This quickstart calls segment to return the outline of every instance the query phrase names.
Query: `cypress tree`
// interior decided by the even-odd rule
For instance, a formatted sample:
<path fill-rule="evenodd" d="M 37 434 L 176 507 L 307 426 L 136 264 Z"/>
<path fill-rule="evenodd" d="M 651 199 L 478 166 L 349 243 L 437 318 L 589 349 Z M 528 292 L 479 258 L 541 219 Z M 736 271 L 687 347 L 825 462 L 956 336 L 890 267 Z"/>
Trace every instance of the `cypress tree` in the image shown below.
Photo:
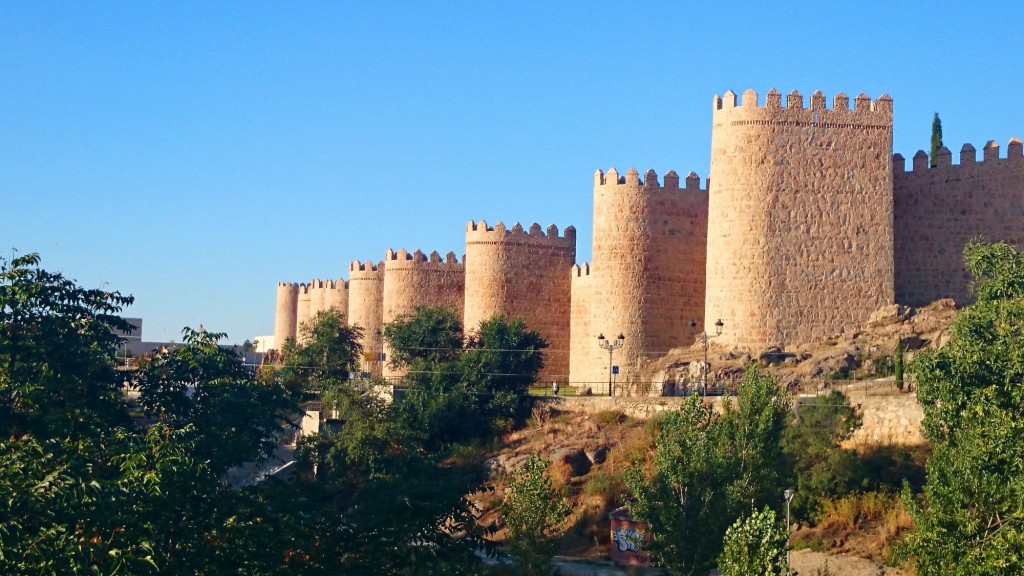
<path fill-rule="evenodd" d="M 931 136 L 930 159 L 930 167 L 934 168 L 937 164 L 937 154 L 939 150 L 943 145 L 942 136 L 942 126 L 940 118 L 936 111 L 933 118 Z"/>

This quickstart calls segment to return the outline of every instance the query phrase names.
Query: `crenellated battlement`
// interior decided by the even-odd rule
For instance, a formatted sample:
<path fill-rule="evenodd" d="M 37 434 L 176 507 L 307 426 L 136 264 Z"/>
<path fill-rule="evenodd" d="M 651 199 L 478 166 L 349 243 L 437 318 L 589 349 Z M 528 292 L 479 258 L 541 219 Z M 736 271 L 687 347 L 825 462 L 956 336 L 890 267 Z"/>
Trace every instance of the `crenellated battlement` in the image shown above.
<path fill-rule="evenodd" d="M 420 267 L 442 270 L 459 270 L 463 268 L 464 262 L 460 262 L 455 253 L 450 250 L 443 259 L 439 252 L 433 251 L 428 255 L 418 249 L 411 253 L 402 247 L 398 251 L 388 248 L 385 254 L 385 262 L 391 262 L 387 265 L 392 269 Z"/>
<path fill-rule="evenodd" d="M 539 246 L 545 246 L 568 250 L 575 250 L 576 236 L 576 228 L 570 225 L 564 230 L 564 236 L 560 236 L 558 227 L 552 224 L 547 227 L 546 231 L 537 223 L 533 223 L 528 230 L 524 230 L 521 224 L 517 222 L 511 228 L 507 228 L 500 220 L 491 227 L 484 219 L 478 222 L 469 221 L 466 228 L 466 243 L 506 243 Z"/>
<path fill-rule="evenodd" d="M 354 272 L 369 272 L 374 273 L 383 271 L 384 263 L 382 262 L 374 263 L 368 260 L 364 262 L 352 261 L 349 266 L 350 276 Z"/>
<path fill-rule="evenodd" d="M 1012 137 L 1006 146 L 1006 156 L 1000 157 L 1000 146 L 995 141 L 989 140 L 983 148 L 983 153 L 980 162 L 977 156 L 977 149 L 969 143 L 965 143 L 960 150 L 958 164 L 953 164 L 952 153 L 945 145 L 936 152 L 936 166 L 931 168 L 928 154 L 922 150 L 918 150 L 912 158 L 911 167 L 907 169 L 905 157 L 901 154 L 897 153 L 893 155 L 893 171 L 895 177 L 906 177 L 912 175 L 928 174 L 937 171 L 941 172 L 952 171 L 959 169 L 981 170 L 988 169 L 998 169 L 1009 166 L 1024 166 L 1024 145 L 1019 137 Z"/>
<path fill-rule="evenodd" d="M 713 100 L 713 116 L 716 123 L 729 122 L 734 125 L 741 123 L 771 125 L 783 125 L 837 127 L 861 126 L 892 129 L 893 100 L 889 95 L 883 94 L 874 100 L 863 92 L 855 97 L 851 106 L 850 97 L 841 91 L 832 98 L 832 108 L 827 107 L 827 97 L 820 91 L 816 91 L 810 96 L 809 107 L 805 108 L 803 95 L 797 90 L 790 91 L 783 103 L 782 94 L 773 88 L 766 94 L 764 104 L 760 103 L 758 93 L 751 89 L 746 90 L 739 99 L 733 91 L 728 91 L 722 96 L 716 95 Z"/>
<path fill-rule="evenodd" d="M 571 271 L 571 275 L 572 279 L 589 277 L 591 274 L 591 267 L 589 262 L 584 262 L 581 264 L 573 265 Z"/>
<path fill-rule="evenodd" d="M 705 188 L 701 188 L 700 178 L 695 172 L 691 171 L 684 180 L 684 186 L 680 188 L 680 176 L 672 169 L 664 175 L 664 184 L 660 184 L 657 173 L 651 169 L 647 170 L 642 179 L 635 168 L 629 168 L 623 176 L 612 166 L 607 172 L 596 170 L 594 176 L 594 185 L 595 191 L 601 188 L 610 188 L 627 187 L 633 189 L 639 189 L 652 194 L 663 191 L 670 192 L 676 192 L 681 190 L 689 192 L 707 192 L 708 181 Z"/>

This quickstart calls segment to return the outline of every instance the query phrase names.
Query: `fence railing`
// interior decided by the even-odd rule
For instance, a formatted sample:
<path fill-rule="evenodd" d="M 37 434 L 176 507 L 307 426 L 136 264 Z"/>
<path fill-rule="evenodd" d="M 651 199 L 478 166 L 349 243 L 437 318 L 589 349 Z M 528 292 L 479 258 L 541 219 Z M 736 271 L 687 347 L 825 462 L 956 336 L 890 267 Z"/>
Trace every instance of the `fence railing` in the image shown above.
<path fill-rule="evenodd" d="M 849 397 L 860 396 L 892 396 L 914 392 L 916 388 L 916 382 L 908 374 L 901 383 L 893 379 L 865 380 L 830 380 L 805 382 L 791 391 L 804 396 L 819 396 L 828 395 L 837 390 Z"/>

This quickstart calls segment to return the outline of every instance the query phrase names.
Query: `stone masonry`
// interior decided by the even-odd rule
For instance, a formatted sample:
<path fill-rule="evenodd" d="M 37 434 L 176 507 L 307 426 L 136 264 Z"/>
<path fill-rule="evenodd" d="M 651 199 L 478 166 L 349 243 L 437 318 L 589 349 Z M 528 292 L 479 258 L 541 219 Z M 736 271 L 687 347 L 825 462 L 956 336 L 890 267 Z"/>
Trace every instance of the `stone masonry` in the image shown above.
<path fill-rule="evenodd" d="M 968 278 L 961 260 L 963 246 L 972 237 L 1024 246 L 1024 153 L 1020 139 L 1010 139 L 1005 159 L 994 142 L 987 143 L 980 162 L 973 146 L 965 145 L 955 166 L 947 148 L 938 153 L 936 168 L 929 168 L 927 155 L 918 151 L 908 171 L 903 156 L 892 152 L 893 102 L 886 94 L 879 97 L 835 95 L 830 107 L 821 91 L 811 95 L 807 107 L 799 91 L 784 96 L 772 88 L 761 103 L 753 89 L 739 97 L 731 91 L 713 98 L 710 177 L 704 187 L 692 171 L 681 186 L 676 172 L 639 174 L 634 168 L 621 175 L 614 169 L 594 174 L 592 263 L 575 263 L 575 228 L 521 228 L 470 222 L 466 231 L 466 259 L 388 250 L 385 264 L 352 263 L 347 286 L 342 280 L 278 285 L 274 335 L 279 346 L 320 309 L 347 307 L 347 322 L 364 330 L 362 345 L 371 358 L 362 368 L 379 375 L 382 325 L 420 305 L 448 305 L 462 315 L 468 332 L 492 315 L 520 316 L 550 342 L 543 377 L 607 393 L 609 354 L 598 347 L 597 335 L 626 337 L 613 362 L 620 367 L 617 383 L 644 383 L 646 365 L 675 347 L 691 345 L 706 323 L 723 320 L 722 342 L 750 351 L 822 340 L 864 324 L 872 312 L 895 302 L 918 306 L 943 297 L 969 302 Z"/>
<path fill-rule="evenodd" d="M 575 264 L 576 244 L 575 228 L 568 226 L 562 238 L 557 227 L 551 224 L 544 232 L 536 222 L 526 232 L 518 222 L 509 230 L 500 222 L 490 228 L 485 221 L 471 222 L 467 226 L 466 235 L 464 327 L 467 333 L 475 332 L 482 322 L 496 316 L 511 318 L 521 317 L 530 328 L 538 331 L 550 345 L 545 351 L 545 366 L 539 377 L 544 382 L 558 381 L 565 385 L 569 379 L 569 341 L 566 336 L 570 329 L 570 278 L 565 272 Z"/>
<path fill-rule="evenodd" d="M 383 306 L 382 321 L 384 326 L 405 314 L 410 314 L 419 306 L 437 306 L 453 308 L 459 317 L 463 315 L 464 301 L 465 269 L 453 252 L 449 252 L 444 261 L 436 250 L 428 256 L 418 250 L 411 254 L 404 249 L 395 250 L 387 249 L 383 289 Z M 385 361 L 382 374 L 386 377 L 400 376 L 403 372 L 392 369 Z M 390 354 L 385 345 L 385 354 L 390 359 Z"/>
<path fill-rule="evenodd" d="M 755 347 L 821 340 L 866 320 L 873 310 L 893 303 L 893 230 L 891 157 L 892 135 L 892 100 L 883 94 L 876 102 L 862 94 L 856 98 L 851 111 L 849 99 L 840 92 L 830 110 L 821 91 L 813 94 L 807 109 L 799 92 L 791 92 L 784 107 L 779 92 L 768 92 L 765 106 L 759 106 L 757 93 L 748 89 L 738 107 L 732 91 L 714 100 L 708 242 L 708 268 L 707 317 L 724 320 L 723 340 L 740 346 Z"/>
<path fill-rule="evenodd" d="M 573 382 L 589 382 L 593 391 L 608 391 L 608 353 L 598 348 L 598 334 L 614 340 L 620 333 L 626 338 L 612 359 L 620 368 L 616 381 L 626 382 L 638 377 L 646 363 L 662 356 L 674 347 L 692 342 L 694 334 L 703 328 L 704 312 L 708 193 L 700 188 L 699 176 L 691 172 L 681 189 L 678 174 L 670 170 L 664 177 L 664 184 L 659 184 L 657 174 L 649 169 L 642 180 L 634 168 L 621 177 L 613 167 L 606 173 L 597 170 L 594 177 L 594 225 L 593 258 L 588 286 L 578 283 L 587 294 L 574 294 L 572 299 L 589 300 L 587 318 L 571 330 L 571 350 L 582 355 L 573 364 L 576 369 L 571 375 Z M 691 321 L 697 321 L 697 329 L 689 327 Z"/>
<path fill-rule="evenodd" d="M 382 364 L 378 359 L 383 350 L 382 344 L 384 279 L 385 267 L 383 262 L 373 263 L 369 261 L 363 263 L 352 261 L 349 268 L 349 290 L 348 319 L 350 326 L 359 327 L 362 331 L 361 346 L 364 353 L 363 370 L 378 376 L 382 374 Z"/>
<path fill-rule="evenodd" d="M 895 282 L 896 300 L 903 304 L 919 306 L 941 298 L 952 298 L 959 302 L 970 301 L 969 280 L 962 258 L 963 247 L 971 238 L 980 237 L 989 241 L 1005 241 L 1019 246 L 1024 244 L 1024 159 L 1021 140 L 1014 137 L 1007 145 L 1007 158 L 999 158 L 999 146 L 990 140 L 984 148 L 983 161 L 978 163 L 975 148 L 967 143 L 961 148 L 958 165 L 953 165 L 950 151 L 943 147 L 937 155 L 937 166 L 930 169 L 927 154 L 920 150 L 913 158 L 911 171 L 906 171 L 904 156 L 897 154 L 893 159 L 895 220 Z"/>

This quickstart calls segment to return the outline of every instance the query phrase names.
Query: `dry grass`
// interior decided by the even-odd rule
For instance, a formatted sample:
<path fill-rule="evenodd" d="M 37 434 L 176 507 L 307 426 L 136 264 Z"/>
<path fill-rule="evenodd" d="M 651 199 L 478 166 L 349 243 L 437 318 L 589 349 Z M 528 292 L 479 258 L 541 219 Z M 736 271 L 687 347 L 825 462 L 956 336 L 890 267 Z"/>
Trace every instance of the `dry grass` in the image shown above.
<path fill-rule="evenodd" d="M 841 552 L 846 552 L 883 561 L 890 559 L 892 545 L 901 538 L 904 533 L 913 528 L 913 522 L 900 497 L 894 494 L 885 492 L 869 492 L 824 501 L 818 515 L 818 525 L 794 536 L 803 546 L 815 549 L 829 549 Z"/>

